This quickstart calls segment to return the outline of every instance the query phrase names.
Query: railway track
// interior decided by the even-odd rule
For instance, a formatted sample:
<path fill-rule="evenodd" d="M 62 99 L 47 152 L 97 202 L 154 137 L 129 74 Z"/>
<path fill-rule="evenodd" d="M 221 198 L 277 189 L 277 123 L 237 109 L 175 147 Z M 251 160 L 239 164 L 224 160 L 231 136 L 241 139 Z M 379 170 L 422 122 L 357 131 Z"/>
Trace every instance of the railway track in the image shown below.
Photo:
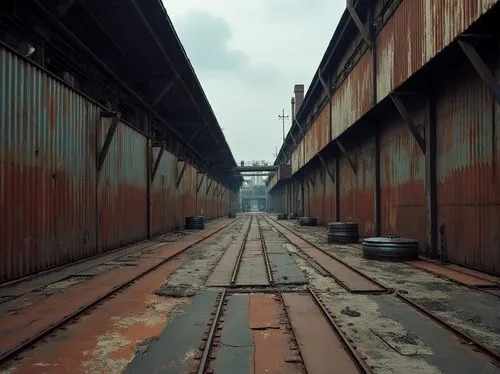
<path fill-rule="evenodd" d="M 500 355 L 496 352 L 490 349 L 466 333 L 458 329 L 451 325 L 431 311 L 421 306 L 403 294 L 389 289 L 387 287 L 351 266 L 334 255 L 316 245 L 299 234 L 292 231 L 286 226 L 266 215 L 265 217 L 271 224 L 277 230 L 290 242 L 309 255 L 313 252 L 320 253 L 328 257 L 349 270 L 352 274 L 348 275 L 344 274 L 343 276 L 356 278 L 360 277 L 371 283 L 381 289 L 373 293 L 394 293 L 397 298 L 432 320 L 464 341 L 474 346 L 480 351 L 496 362 L 500 364 Z M 345 281 L 327 267 L 326 269 L 337 282 L 341 286 L 351 293 L 356 293 Z M 360 293 L 372 293 L 370 290 L 361 290 Z M 314 259 L 314 253 L 311 257 Z M 320 262 L 323 268 L 323 263 Z"/>
<path fill-rule="evenodd" d="M 36 343 L 46 336 L 65 325 L 74 319 L 88 311 L 139 279 L 171 260 L 176 256 L 195 245 L 199 244 L 225 229 L 233 225 L 241 219 L 240 217 L 215 228 L 209 229 L 207 234 L 202 234 L 201 237 L 188 239 L 180 242 L 185 244 L 171 254 L 138 272 L 124 281 L 116 283 L 106 291 L 87 302 L 78 305 L 70 312 L 58 319 L 47 323 L 34 333 L 27 336 L 22 337 L 15 342 L 9 344 L 12 339 L 8 342 L 2 339 L 2 343 L 10 347 L 0 352 L 0 365 L 4 364 Z M 2 319 L 6 320 L 7 316 Z"/>

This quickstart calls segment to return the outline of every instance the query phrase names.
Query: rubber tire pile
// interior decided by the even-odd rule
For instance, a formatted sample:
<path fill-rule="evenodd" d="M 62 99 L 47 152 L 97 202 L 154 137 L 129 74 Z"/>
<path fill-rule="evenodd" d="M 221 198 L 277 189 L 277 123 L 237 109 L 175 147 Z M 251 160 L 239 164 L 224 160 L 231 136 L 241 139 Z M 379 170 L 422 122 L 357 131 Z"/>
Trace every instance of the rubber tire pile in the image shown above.
<path fill-rule="evenodd" d="M 330 244 L 343 244 L 358 243 L 359 241 L 358 224 L 354 222 L 332 222 L 328 224 L 327 241 Z"/>
<path fill-rule="evenodd" d="M 186 225 L 186 229 L 201 230 L 205 228 L 205 217 L 203 216 L 192 216 L 190 217 L 186 217 L 185 220 Z"/>
<path fill-rule="evenodd" d="M 286 213 L 278 213 L 277 218 L 279 220 L 287 220 L 288 216 Z"/>
<path fill-rule="evenodd" d="M 292 220 L 297 218 L 297 214 L 295 213 L 288 213 L 288 219 Z"/>
<path fill-rule="evenodd" d="M 228 214 L 228 218 L 236 218 L 236 214 L 231 212 Z"/>
<path fill-rule="evenodd" d="M 316 226 L 317 224 L 317 218 L 309 217 L 299 217 L 298 220 L 300 226 Z"/>
<path fill-rule="evenodd" d="M 417 240 L 405 238 L 401 238 L 395 235 L 384 235 L 386 236 L 367 238 L 363 240 L 363 256 L 369 259 L 399 261 L 406 261 L 418 259 L 418 252 L 419 246 Z"/>

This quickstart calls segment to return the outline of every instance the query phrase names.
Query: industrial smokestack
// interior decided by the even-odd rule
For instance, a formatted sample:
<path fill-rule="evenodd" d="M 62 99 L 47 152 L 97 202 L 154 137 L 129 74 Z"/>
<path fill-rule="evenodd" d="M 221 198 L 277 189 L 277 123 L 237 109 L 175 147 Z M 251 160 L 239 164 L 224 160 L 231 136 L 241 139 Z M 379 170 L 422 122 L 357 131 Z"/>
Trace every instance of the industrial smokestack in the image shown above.
<path fill-rule="evenodd" d="M 295 102 L 295 111 L 294 115 L 296 116 L 301 106 L 304 99 L 304 85 L 302 84 L 297 84 L 294 86 Z"/>
<path fill-rule="evenodd" d="M 295 118 L 295 100 L 293 96 L 291 99 L 291 120 L 292 126 L 293 126 Z"/>

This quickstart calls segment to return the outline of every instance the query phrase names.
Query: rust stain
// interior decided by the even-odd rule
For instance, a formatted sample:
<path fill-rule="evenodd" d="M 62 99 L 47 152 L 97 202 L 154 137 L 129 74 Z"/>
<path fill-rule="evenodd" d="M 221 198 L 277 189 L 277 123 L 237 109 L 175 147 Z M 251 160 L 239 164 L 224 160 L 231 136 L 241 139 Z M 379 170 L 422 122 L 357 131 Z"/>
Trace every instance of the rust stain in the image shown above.
<path fill-rule="evenodd" d="M 56 122 L 56 101 L 53 93 L 51 93 L 49 97 L 49 128 L 51 132 L 55 132 Z"/>
<path fill-rule="evenodd" d="M 277 296 L 272 294 L 251 294 L 249 297 L 249 325 L 250 329 L 279 328 L 279 316 L 281 309 L 280 303 L 276 299 Z"/>
<path fill-rule="evenodd" d="M 165 277 L 184 264 L 184 260 L 179 259 L 175 261 L 164 265 L 144 277 L 121 294 L 107 301 L 89 314 L 80 318 L 77 323 L 67 326 L 66 330 L 61 330 L 44 344 L 24 353 L 21 361 L 16 362 L 14 367 L 10 369 L 10 373 L 40 373 L 41 369 L 45 373 L 85 373 L 92 372 L 121 373 L 128 363 L 134 358 L 135 352 L 140 343 L 159 335 L 164 328 L 168 321 L 168 314 L 177 304 L 187 302 L 187 299 L 168 299 L 154 295 L 154 290 L 164 281 Z"/>

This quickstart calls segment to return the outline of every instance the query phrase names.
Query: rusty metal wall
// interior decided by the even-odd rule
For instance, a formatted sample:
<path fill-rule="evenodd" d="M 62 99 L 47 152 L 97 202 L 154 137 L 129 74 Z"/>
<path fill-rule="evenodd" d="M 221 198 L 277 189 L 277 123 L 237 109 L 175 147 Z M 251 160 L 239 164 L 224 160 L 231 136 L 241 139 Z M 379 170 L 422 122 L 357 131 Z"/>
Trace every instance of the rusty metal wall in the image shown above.
<path fill-rule="evenodd" d="M 197 188 L 197 171 L 192 165 L 188 164 L 185 171 L 183 179 L 183 192 L 182 196 L 184 217 L 195 216 L 197 213 L 196 186 Z"/>
<path fill-rule="evenodd" d="M 0 47 L 0 282 L 92 255 L 96 254 L 95 149 L 95 139 L 97 126 L 100 116 L 100 108 L 36 67 L 8 51 Z"/>
<path fill-rule="evenodd" d="M 346 157 L 342 156 L 339 162 L 340 167 L 339 172 L 340 194 L 339 200 L 340 220 L 352 220 L 358 223 L 360 236 L 370 236 L 375 234 L 375 227 L 374 222 L 375 214 L 374 210 L 375 206 L 375 141 L 374 137 L 364 139 L 360 139 L 356 148 L 348 150 L 349 156 L 355 165 L 356 171 L 354 171 Z"/>
<path fill-rule="evenodd" d="M 432 58 L 450 44 L 454 39 L 497 2 L 496 0 L 463 0 L 457 3 L 453 1 L 419 0 L 404 0 L 399 6 L 380 32 L 377 37 L 377 98 L 378 102 L 384 99 L 388 93 L 400 85 Z"/>
<path fill-rule="evenodd" d="M 147 238 L 147 167 L 147 138 L 127 125 L 119 123 L 111 143 L 101 171 L 98 175 L 97 187 L 98 191 L 98 237 L 100 250 L 104 251 Z M 99 150 L 103 143 L 112 120 L 104 117 L 101 121 L 98 140 Z"/>
<path fill-rule="evenodd" d="M 388 118 L 380 134 L 381 190 L 381 209 L 382 221 L 381 229 L 383 234 L 392 233 L 418 240 L 421 252 L 425 252 L 427 225 L 425 198 L 425 157 L 407 126 L 395 111 Z M 417 103 L 406 102 L 408 109 L 417 124 L 423 124 L 425 120 L 426 107 Z"/>
<path fill-rule="evenodd" d="M 204 216 L 206 215 L 206 209 L 207 211 L 206 204 L 207 201 L 206 196 L 206 192 L 207 178 L 206 174 L 199 173 L 197 177 L 197 189 L 199 185 L 199 188 L 196 195 L 197 215 Z"/>
<path fill-rule="evenodd" d="M 372 108 L 372 94 L 373 90 L 372 77 L 372 54 L 368 49 L 363 55 L 343 82 L 333 95 L 331 99 L 332 110 L 331 114 L 332 118 L 332 139 L 336 138 L 357 121 Z"/>
<path fill-rule="evenodd" d="M 317 166 L 310 173 L 312 180 L 309 184 L 310 194 L 309 198 L 310 210 L 310 215 L 317 218 L 319 224 L 324 224 L 324 197 L 325 183 L 324 174 L 321 167 Z"/>
<path fill-rule="evenodd" d="M 324 190 L 325 188 L 324 197 L 324 214 L 323 219 L 324 223 L 332 222 L 336 220 L 336 190 L 335 181 L 330 178 L 329 174 L 325 174 L 325 179 Z M 327 158 L 325 161 L 333 177 L 335 177 L 336 173 L 335 168 L 335 158 Z"/>
<path fill-rule="evenodd" d="M 327 145 L 329 141 L 330 123 L 329 117 L 330 115 L 330 108 L 327 104 L 322 110 L 318 116 L 314 121 L 312 125 L 307 131 L 304 137 L 304 159 L 303 163 L 305 164 L 311 160 L 315 155 Z"/>
<path fill-rule="evenodd" d="M 489 90 L 469 65 L 460 69 L 460 79 L 450 78 L 443 78 L 438 86 L 440 90 L 437 103 L 437 174 L 438 224 L 444 224 L 447 244 L 447 254 L 450 261 L 488 272 L 500 274 L 500 123 L 500 106 L 496 104 Z"/>
<path fill-rule="evenodd" d="M 291 159 L 292 170 L 292 174 L 297 172 L 298 170 L 304 166 L 304 145 L 305 141 L 306 140 L 302 139 L 293 151 Z"/>
<path fill-rule="evenodd" d="M 160 162 L 156 175 L 151 185 L 151 226 L 152 235 L 155 236 L 174 230 L 176 226 L 175 217 L 173 211 L 177 198 L 175 171 L 175 166 L 177 161 L 176 157 L 169 152 L 165 151 Z M 153 150 L 153 160 L 156 160 L 160 149 L 156 147 Z"/>

